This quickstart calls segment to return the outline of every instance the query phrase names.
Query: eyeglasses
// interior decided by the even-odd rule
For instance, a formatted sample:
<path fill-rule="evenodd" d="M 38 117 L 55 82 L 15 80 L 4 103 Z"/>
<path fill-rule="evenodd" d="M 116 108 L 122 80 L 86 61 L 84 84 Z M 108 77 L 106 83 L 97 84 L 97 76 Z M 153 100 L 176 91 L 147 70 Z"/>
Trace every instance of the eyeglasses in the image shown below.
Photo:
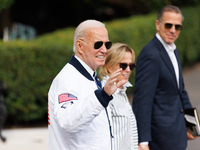
<path fill-rule="evenodd" d="M 104 43 L 105 42 L 102 41 L 98 41 L 94 43 L 94 49 L 99 49 L 101 46 L 102 48 L 102 46 Z M 112 42 L 110 41 L 106 42 L 105 43 L 105 44 L 106 49 L 110 49 L 112 45 Z"/>
<path fill-rule="evenodd" d="M 175 30 L 178 31 L 182 30 L 183 26 L 184 25 L 176 24 L 175 25 Z M 169 23 L 165 23 L 165 29 L 171 29 L 174 24 Z"/>
<path fill-rule="evenodd" d="M 127 67 L 128 65 L 131 71 L 132 70 L 136 67 L 136 64 L 134 63 L 126 64 L 128 63 L 120 63 L 119 65 L 121 66 L 119 67 L 123 69 L 121 70 L 125 70 Z"/>
<path fill-rule="evenodd" d="M 104 43 L 103 41 L 98 41 L 94 43 L 94 49 L 98 49 L 101 48 Z M 112 42 L 111 41 L 107 41 L 106 43 L 105 41 L 105 45 L 106 49 L 110 49 L 112 45 Z M 82 41 L 88 43 L 82 39 L 79 39 Z"/>

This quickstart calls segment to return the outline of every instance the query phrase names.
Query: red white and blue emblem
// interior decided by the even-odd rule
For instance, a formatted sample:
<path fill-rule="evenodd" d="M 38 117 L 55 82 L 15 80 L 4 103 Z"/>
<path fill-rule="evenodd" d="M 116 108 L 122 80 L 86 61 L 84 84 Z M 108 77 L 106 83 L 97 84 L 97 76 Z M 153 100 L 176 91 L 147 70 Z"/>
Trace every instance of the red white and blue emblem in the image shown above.
<path fill-rule="evenodd" d="M 77 97 L 71 94 L 60 94 L 59 97 L 59 104 L 62 103 L 63 103 L 61 107 L 61 108 L 65 108 L 64 109 L 73 104 L 74 102 L 72 101 L 77 100 L 78 100 Z"/>
<path fill-rule="evenodd" d="M 73 100 L 78 100 L 77 97 L 71 94 L 60 94 L 59 97 L 59 103 L 65 102 Z"/>

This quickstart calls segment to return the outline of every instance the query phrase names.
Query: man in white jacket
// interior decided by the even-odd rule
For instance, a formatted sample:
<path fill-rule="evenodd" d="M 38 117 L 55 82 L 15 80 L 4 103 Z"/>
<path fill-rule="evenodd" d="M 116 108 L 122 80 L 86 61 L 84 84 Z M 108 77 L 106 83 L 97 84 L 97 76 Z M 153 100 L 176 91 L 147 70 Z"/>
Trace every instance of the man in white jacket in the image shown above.
<path fill-rule="evenodd" d="M 104 65 L 108 50 L 112 44 L 108 38 L 108 33 L 103 23 L 95 20 L 86 20 L 79 25 L 76 29 L 74 37 L 74 45 L 73 50 L 75 54 L 54 79 L 48 93 L 48 118 L 49 140 L 49 150 L 113 150 L 112 145 L 112 131 L 110 127 L 109 115 L 110 111 L 107 107 L 110 100 L 113 98 L 112 95 L 125 81 L 116 82 L 116 78 L 122 70 L 120 69 L 112 74 L 103 89 L 98 84 L 93 75 L 98 67 Z"/>

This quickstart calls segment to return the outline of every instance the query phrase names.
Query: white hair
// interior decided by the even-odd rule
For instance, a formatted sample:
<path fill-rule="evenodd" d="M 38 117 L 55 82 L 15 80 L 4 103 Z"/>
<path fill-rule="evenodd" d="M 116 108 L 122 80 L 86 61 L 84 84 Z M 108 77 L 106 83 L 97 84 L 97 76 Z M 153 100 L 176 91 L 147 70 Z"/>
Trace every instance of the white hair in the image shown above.
<path fill-rule="evenodd" d="M 74 52 L 75 53 L 77 49 L 76 44 L 77 39 L 83 38 L 86 34 L 86 32 L 88 29 L 95 28 L 100 28 L 105 27 L 105 23 L 104 25 L 102 22 L 95 20 L 86 20 L 79 24 L 75 31 L 74 38 L 73 50 Z"/>

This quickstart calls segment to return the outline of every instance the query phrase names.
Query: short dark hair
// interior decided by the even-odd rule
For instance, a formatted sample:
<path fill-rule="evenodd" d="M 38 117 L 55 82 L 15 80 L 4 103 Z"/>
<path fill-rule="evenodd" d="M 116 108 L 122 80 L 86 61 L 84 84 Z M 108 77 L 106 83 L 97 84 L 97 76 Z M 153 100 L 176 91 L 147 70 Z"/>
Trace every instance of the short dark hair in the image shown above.
<path fill-rule="evenodd" d="M 167 5 L 169 6 L 166 6 L 159 10 L 158 14 L 157 15 L 157 20 L 160 22 L 162 22 L 162 19 L 164 12 L 173 12 L 178 13 L 182 15 L 182 22 L 184 19 L 184 17 L 181 11 L 178 7 L 171 5 Z"/>

